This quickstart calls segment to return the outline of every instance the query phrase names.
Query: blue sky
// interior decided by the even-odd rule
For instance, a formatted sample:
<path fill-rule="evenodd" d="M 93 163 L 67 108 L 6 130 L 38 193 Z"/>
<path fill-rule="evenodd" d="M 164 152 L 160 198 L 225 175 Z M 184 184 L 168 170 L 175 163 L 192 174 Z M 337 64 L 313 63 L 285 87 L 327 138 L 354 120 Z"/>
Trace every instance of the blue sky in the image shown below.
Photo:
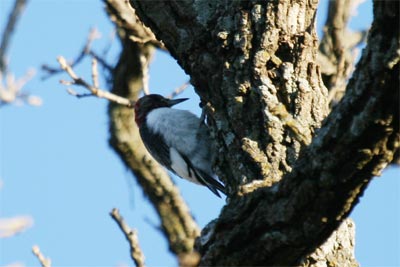
<path fill-rule="evenodd" d="M 0 266 L 20 262 L 28 266 L 40 266 L 31 252 L 31 246 L 38 244 L 44 254 L 52 259 L 53 266 L 108 266 L 133 265 L 129 257 L 128 245 L 119 229 L 107 214 L 116 206 L 130 225 L 138 229 L 139 238 L 149 266 L 175 266 L 176 262 L 169 252 L 165 240 L 156 229 L 159 220 L 131 175 L 108 145 L 107 101 L 94 98 L 77 99 L 68 95 L 64 87 L 58 83 L 59 78 L 67 79 L 67 75 L 59 75 L 43 81 L 39 66 L 44 63 L 56 65 L 56 57 L 61 54 L 68 59 L 74 58 L 80 50 L 91 27 L 97 27 L 104 37 L 93 45 L 99 52 L 108 44 L 113 28 L 105 14 L 102 2 L 93 0 L 73 1 L 31 0 L 17 28 L 8 55 L 10 63 L 9 68 L 17 77 L 21 76 L 30 68 L 38 69 L 36 76 L 27 86 L 25 90 L 42 98 L 44 104 L 40 107 L 22 106 L 7 106 L 0 109 L 0 178 L 3 183 L 0 193 L 0 218 L 22 215 L 31 215 L 35 224 L 25 232 L 12 238 L 0 239 Z M 400 266 L 400 239 L 399 226 L 400 183 L 398 178 L 399 168 L 388 168 L 380 178 L 374 179 L 351 216 L 356 222 L 356 257 L 363 266 Z M 218 215 L 224 201 L 215 197 L 206 189 L 174 177 L 201 228 Z M 165 53 L 158 52 L 150 68 L 150 87 L 153 93 L 168 94 L 188 79 L 175 61 Z M 359 9 L 359 16 L 350 23 L 356 29 L 367 27 L 371 21 L 371 4 L 368 0 Z M 190 87 L 181 97 L 191 97 L 190 101 L 181 104 L 180 108 L 190 110 L 198 114 L 198 99 Z M 0 0 L 0 27 L 2 31 L 13 1 Z M 86 61 L 75 70 L 82 76 L 90 80 L 90 62 Z M 115 43 L 107 58 L 113 64 L 118 57 L 119 44 Z M 322 1 L 321 11 L 325 11 L 326 1 Z M 323 17 L 319 17 L 318 26 L 324 22 Z"/>

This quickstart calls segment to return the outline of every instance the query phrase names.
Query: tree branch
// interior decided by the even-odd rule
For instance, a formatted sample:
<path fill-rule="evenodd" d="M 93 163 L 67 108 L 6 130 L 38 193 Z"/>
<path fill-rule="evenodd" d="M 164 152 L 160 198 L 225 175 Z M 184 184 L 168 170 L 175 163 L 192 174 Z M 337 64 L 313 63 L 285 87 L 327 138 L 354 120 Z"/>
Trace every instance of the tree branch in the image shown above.
<path fill-rule="evenodd" d="M 0 107 L 7 104 L 15 103 L 20 104 L 18 103 L 24 102 L 29 104 L 33 106 L 41 106 L 42 102 L 41 98 L 37 96 L 31 95 L 22 91 L 26 84 L 31 80 L 35 73 L 35 70 L 29 70 L 23 77 L 16 79 L 14 75 L 9 73 L 5 75 L 0 71 Z"/>
<path fill-rule="evenodd" d="M 356 5 L 359 4 L 359 0 L 337 0 L 337 1 L 329 1 L 328 14 L 324 29 L 324 34 L 319 47 L 319 53 L 317 59 L 321 67 L 322 76 L 329 91 L 329 101 L 332 106 L 337 104 L 344 94 L 347 82 L 353 72 L 355 60 L 356 58 L 355 47 L 365 40 L 366 35 L 366 31 L 360 32 L 350 32 L 347 27 L 352 12 L 356 9 Z"/>
<path fill-rule="evenodd" d="M 329 111 L 326 93 L 316 61 L 317 43 L 313 21 L 316 7 L 312 2 L 270 1 L 261 3 L 238 1 L 220 3 L 215 1 L 168 1 L 154 2 L 131 0 L 139 16 L 165 44 L 191 78 L 191 82 L 207 107 L 209 122 L 216 140 L 219 153 L 217 165 L 218 175 L 229 185 L 230 200 L 223 210 L 219 219 L 204 230 L 198 246 L 202 255 L 201 265 L 294 265 L 324 242 L 348 215 L 373 176 L 378 174 L 392 158 L 399 145 L 398 80 L 398 2 L 375 1 L 375 22 L 370 34 L 367 48 L 342 101 L 326 120 L 322 129 L 317 131 Z M 282 105 L 296 119 L 301 131 L 313 143 L 307 148 L 274 111 Z"/>
<path fill-rule="evenodd" d="M 80 63 L 81 63 L 84 58 L 89 55 L 93 58 L 97 60 L 105 69 L 111 72 L 112 68 L 107 62 L 91 49 L 92 44 L 94 40 L 98 39 L 101 35 L 97 29 L 96 28 L 92 28 L 89 33 L 87 37 L 87 39 L 81 51 L 78 55 L 72 62 L 67 64 L 72 68 L 73 68 L 79 64 Z M 44 70 L 48 74 L 41 79 L 46 79 L 54 75 L 64 71 L 64 69 L 50 66 L 46 64 L 42 64 L 42 70 Z"/>
<path fill-rule="evenodd" d="M 137 267 L 143 267 L 145 266 L 144 261 L 145 258 L 139 244 L 138 238 L 137 231 L 130 228 L 126 223 L 120 214 L 118 210 L 119 209 L 114 208 L 110 213 L 111 216 L 118 225 L 121 230 L 124 234 L 125 237 L 129 243 L 130 247 L 131 255 L 131 257 Z"/>
<path fill-rule="evenodd" d="M 7 23 L 2 35 L 0 47 L 0 73 L 6 73 L 6 66 L 7 66 L 5 58 L 6 52 L 7 50 L 16 24 L 26 6 L 27 0 L 15 0 L 13 8 L 11 12 L 7 21 Z"/>
<path fill-rule="evenodd" d="M 247 259 L 254 256 L 255 248 L 263 247 L 262 255 L 254 263 L 268 265 L 291 265 L 299 262 L 300 257 L 322 243 L 350 213 L 373 176 L 378 175 L 391 160 L 395 150 L 400 146 L 399 135 L 399 66 L 400 56 L 397 52 L 399 48 L 399 28 L 389 29 L 389 25 L 397 25 L 399 7 L 397 2 L 389 2 L 375 1 L 374 6 L 374 23 L 369 36 L 368 45 L 349 84 L 344 98 L 329 116 L 309 147 L 302 152 L 292 172 L 276 187 L 260 190 L 256 194 L 247 196 L 243 199 L 237 199 L 225 208 L 214 231 L 212 246 L 207 246 L 202 263 L 206 265 L 214 265 L 245 264 Z M 263 238 L 243 238 L 243 234 L 239 234 L 238 223 L 243 228 L 252 229 L 253 235 L 258 232 Z M 216 252 L 224 254 L 228 260 L 215 258 Z M 217 240 L 220 235 L 225 236 L 223 244 Z M 236 251 L 236 247 L 241 247 L 242 251 Z M 226 240 L 226 235 L 231 237 Z"/>
<path fill-rule="evenodd" d="M 180 94 L 190 85 L 190 81 L 188 81 L 184 83 L 178 87 L 174 89 L 174 91 L 167 96 L 167 98 L 172 99 L 176 97 Z"/>
<path fill-rule="evenodd" d="M 170 250 L 178 256 L 183 256 L 192 251 L 194 240 L 199 234 L 199 230 L 186 204 L 180 195 L 179 191 L 165 171 L 148 153 L 141 140 L 138 129 L 134 121 L 133 110 L 126 107 L 110 103 L 109 107 L 110 125 L 110 144 L 133 174 L 158 214 L 160 218 L 162 231 L 168 241 Z M 148 39 L 154 39 L 137 19 L 135 14 L 124 0 L 106 0 L 107 11 L 117 26 L 123 49 L 118 63 L 114 70 L 112 92 L 132 100 L 136 100 L 141 92 L 143 85 L 143 80 L 140 59 L 144 56 L 148 62 L 154 51 L 154 41 L 144 42 L 132 42 L 131 31 L 143 40 Z"/>
<path fill-rule="evenodd" d="M 60 82 L 66 85 L 70 85 L 72 84 L 81 86 L 85 88 L 91 92 L 91 94 L 83 94 L 83 95 L 75 93 L 73 90 L 68 90 L 69 93 L 77 97 L 96 96 L 100 98 L 104 98 L 112 102 L 129 107 L 131 107 L 132 102 L 127 99 L 98 88 L 94 85 L 91 85 L 83 79 L 81 78 L 75 73 L 70 65 L 68 65 L 64 57 L 60 56 L 60 57 L 56 58 L 60 65 L 61 69 L 65 71 L 73 80 L 72 82 L 65 81 L 61 80 Z M 94 67 L 98 64 L 94 63 L 92 69 L 92 77 L 94 84 L 98 84 L 97 77 L 97 69 Z"/>
<path fill-rule="evenodd" d="M 355 246 L 355 225 L 353 221 L 348 218 L 343 222 L 337 230 L 333 232 L 326 242 L 316 249 L 312 254 L 308 255 L 306 259 L 301 262 L 301 267 L 333 266 L 359 267 L 359 265 L 355 258 L 354 250 Z"/>
<path fill-rule="evenodd" d="M 0 216 L 0 238 L 4 238 L 13 236 L 22 232 L 29 228 L 33 225 L 33 218 L 29 216 L 14 216 L 16 217 L 6 218 L 1 218 Z"/>
<path fill-rule="evenodd" d="M 165 50 L 166 49 L 163 43 L 157 40 L 152 31 L 142 23 L 138 17 L 137 18 L 136 12 L 126 1 L 118 0 L 103 0 L 107 6 L 106 10 L 109 15 L 111 21 L 115 23 L 118 28 L 123 29 L 128 36 L 131 41 L 138 44 L 149 44 L 160 49 Z"/>
<path fill-rule="evenodd" d="M 39 246 L 36 245 L 32 247 L 32 251 L 35 256 L 36 256 L 40 263 L 42 267 L 51 267 L 51 259 L 44 256 L 40 250 Z"/>
<path fill-rule="evenodd" d="M 41 106 L 42 101 L 39 97 L 31 95 L 22 92 L 22 89 L 25 85 L 34 75 L 34 70 L 29 70 L 22 78 L 16 79 L 13 74 L 8 72 L 7 67 L 6 57 L 6 53 L 11 41 L 12 34 L 14 33 L 17 22 L 25 8 L 27 0 L 15 0 L 14 5 L 7 20 L 7 23 L 3 31 L 0 46 L 0 107 L 7 104 L 14 103 L 18 103 L 25 102 L 31 105 L 36 106 Z"/>

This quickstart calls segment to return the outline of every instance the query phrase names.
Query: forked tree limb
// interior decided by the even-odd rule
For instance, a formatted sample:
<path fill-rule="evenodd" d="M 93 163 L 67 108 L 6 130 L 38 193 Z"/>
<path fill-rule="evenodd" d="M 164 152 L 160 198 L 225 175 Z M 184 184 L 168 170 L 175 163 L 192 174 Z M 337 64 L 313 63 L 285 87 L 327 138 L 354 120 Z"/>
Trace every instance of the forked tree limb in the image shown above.
<path fill-rule="evenodd" d="M 231 192 L 231 201 L 224 208 L 218 220 L 207 228 L 208 234 L 203 234 L 198 247 L 202 254 L 201 265 L 296 265 L 309 253 L 327 239 L 352 210 L 371 179 L 389 163 L 399 146 L 399 56 L 398 1 L 374 1 L 374 23 L 369 36 L 368 45 L 347 88 L 345 97 L 329 115 L 319 130 L 322 120 L 328 115 L 327 94 L 322 83 L 319 67 L 315 65 L 317 45 L 313 19 L 316 6 L 310 5 L 310 1 L 299 1 L 294 4 L 289 1 L 249 2 L 216 2 L 212 1 L 194 2 L 152 2 L 131 0 L 139 16 L 165 44 L 191 78 L 201 99 L 210 105 L 208 113 L 219 149 L 218 174 L 226 181 Z M 273 111 L 280 104 L 299 121 L 312 141 L 308 147 L 303 147 Z M 273 187 L 264 187 L 275 183 Z M 240 190 L 246 185 L 246 191 Z"/>

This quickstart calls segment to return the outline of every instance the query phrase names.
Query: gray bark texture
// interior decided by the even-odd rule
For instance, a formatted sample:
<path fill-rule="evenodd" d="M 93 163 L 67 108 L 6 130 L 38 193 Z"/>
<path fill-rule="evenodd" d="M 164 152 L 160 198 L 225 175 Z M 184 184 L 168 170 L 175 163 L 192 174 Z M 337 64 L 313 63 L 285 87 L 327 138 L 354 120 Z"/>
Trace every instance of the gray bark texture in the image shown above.
<path fill-rule="evenodd" d="M 208 225 L 197 240 L 195 247 L 200 254 L 200 266 L 286 266 L 291 265 L 314 266 L 357 266 L 352 253 L 354 225 L 346 219 L 371 179 L 390 163 L 399 147 L 399 3 L 395 1 L 374 1 L 374 21 L 368 37 L 368 43 L 340 102 L 330 111 L 328 91 L 323 82 L 317 56 L 319 44 L 315 31 L 315 16 L 317 1 L 296 0 L 262 1 L 150 1 L 130 0 L 137 15 L 162 43 L 190 76 L 203 105 L 218 153 L 215 170 L 228 189 L 228 200 L 219 217 Z M 111 144 L 134 173 L 159 214 L 172 251 L 179 255 L 190 252 L 198 230 L 186 206 L 171 182 L 145 151 L 134 126 L 132 110 L 110 104 Z M 136 99 L 141 85 L 135 69 L 140 64 L 135 53 L 141 48 L 149 58 L 148 44 L 128 44 L 129 37 L 125 37 L 124 51 L 114 74 L 114 93 Z M 120 25 L 126 35 L 132 27 Z M 134 32 L 135 38 L 140 37 L 140 32 Z"/>

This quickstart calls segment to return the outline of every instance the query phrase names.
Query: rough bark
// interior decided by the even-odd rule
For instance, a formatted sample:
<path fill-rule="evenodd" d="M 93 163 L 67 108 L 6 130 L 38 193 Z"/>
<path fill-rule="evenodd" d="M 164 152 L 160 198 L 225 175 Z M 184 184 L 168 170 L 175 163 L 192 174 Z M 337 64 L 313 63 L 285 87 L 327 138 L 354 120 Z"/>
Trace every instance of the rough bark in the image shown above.
<path fill-rule="evenodd" d="M 332 233 L 328 240 L 327 240 L 304 260 L 302 262 L 301 267 L 329 267 L 333 266 L 348 267 L 354 267 L 359 265 L 355 258 L 354 252 L 355 240 L 355 225 L 353 221 L 348 218 L 343 222 L 337 230 Z"/>
<path fill-rule="evenodd" d="M 347 26 L 349 20 L 356 7 L 360 2 L 356 0 L 338 0 L 329 2 L 327 19 L 323 31 L 324 33 L 320 43 L 317 61 L 321 67 L 322 77 L 326 86 L 330 92 L 328 97 L 331 107 L 337 104 L 343 96 L 345 91 L 347 82 L 354 69 L 354 62 L 357 56 L 356 47 L 365 40 L 366 30 L 358 32 L 351 32 Z"/>
<path fill-rule="evenodd" d="M 249 183 L 255 181 L 268 185 L 279 180 L 283 174 L 291 170 L 301 146 L 311 140 L 311 134 L 328 112 L 327 92 L 320 78 L 319 69 L 315 63 L 317 40 L 313 25 L 316 6 L 309 6 L 305 0 L 290 5 L 289 1 L 256 3 L 244 1 L 230 1 L 222 2 L 212 1 L 186 2 L 162 1 L 152 5 L 147 2 L 133 1 L 141 17 L 163 41 L 182 66 L 191 76 L 191 80 L 208 111 L 209 122 L 213 129 L 219 150 L 217 169 L 219 177 L 227 183 L 232 192 L 246 193 L 254 189 Z"/>
<path fill-rule="evenodd" d="M 191 78 L 205 107 L 219 152 L 219 157 L 216 163 L 218 174 L 228 186 L 230 199 L 217 220 L 207 226 L 199 241 L 198 248 L 202 254 L 201 265 L 297 265 L 307 255 L 324 242 L 348 215 L 373 176 L 378 174 L 392 160 L 394 152 L 399 146 L 399 75 L 399 56 L 398 1 L 378 1 L 374 3 L 374 21 L 365 51 L 343 99 L 329 115 L 321 129 L 317 130 L 328 113 L 327 91 L 322 83 L 319 68 L 316 64 L 316 53 L 318 46 L 314 26 L 316 3 L 312 1 L 266 1 L 262 2 L 230 1 L 147 1 L 130 0 L 140 17 L 165 44 Z"/>
<path fill-rule="evenodd" d="M 110 144 L 133 174 L 158 214 L 161 222 L 161 229 L 169 243 L 170 250 L 178 256 L 192 251 L 195 238 L 199 235 L 199 230 L 186 204 L 180 195 L 179 191 L 163 168 L 149 155 L 141 140 L 138 129 L 134 121 L 134 114 L 133 109 L 110 102 L 109 106 L 110 126 Z M 112 92 L 116 94 L 133 100 L 137 99 L 143 87 L 143 74 L 141 57 L 145 57 L 146 61 L 150 60 L 154 51 L 155 47 L 164 47 L 154 37 L 151 32 L 137 19 L 134 11 L 125 1 L 111 0 L 105 0 L 111 20 L 117 24 L 119 37 L 123 48 L 119 61 L 114 70 L 112 77 Z"/>

